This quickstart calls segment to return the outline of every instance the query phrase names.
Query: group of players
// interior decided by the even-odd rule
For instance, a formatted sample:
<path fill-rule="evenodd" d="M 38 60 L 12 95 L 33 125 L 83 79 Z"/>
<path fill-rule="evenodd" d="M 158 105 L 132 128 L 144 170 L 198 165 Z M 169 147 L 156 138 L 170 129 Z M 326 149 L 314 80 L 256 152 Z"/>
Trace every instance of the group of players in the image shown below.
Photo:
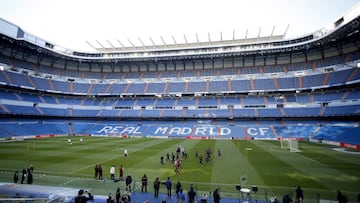
<path fill-rule="evenodd" d="M 188 154 L 186 150 L 182 147 L 178 146 L 176 149 L 175 153 L 173 152 L 171 152 L 171 156 L 169 152 L 167 152 L 166 157 L 166 162 L 170 164 L 173 164 L 174 168 L 176 174 L 179 175 L 182 168 L 182 166 L 183 160 L 187 160 L 188 158 Z M 201 153 L 200 154 L 198 149 L 196 149 L 195 152 L 195 159 L 198 159 L 200 166 L 203 167 L 204 165 L 204 159 Z M 210 146 L 209 148 L 205 150 L 205 155 L 204 153 L 205 158 L 205 162 L 208 163 L 211 161 L 212 157 L 212 152 Z M 164 160 L 164 156 L 161 156 L 160 158 L 160 162 L 163 166 L 165 164 Z M 217 155 L 218 157 L 222 157 L 222 153 L 220 149 L 217 150 Z"/>

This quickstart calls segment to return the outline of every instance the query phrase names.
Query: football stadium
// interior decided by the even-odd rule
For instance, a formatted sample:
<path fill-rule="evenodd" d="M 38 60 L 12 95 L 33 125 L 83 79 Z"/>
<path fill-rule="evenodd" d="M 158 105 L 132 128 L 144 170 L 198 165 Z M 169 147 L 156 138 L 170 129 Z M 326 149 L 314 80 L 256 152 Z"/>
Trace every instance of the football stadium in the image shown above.
<path fill-rule="evenodd" d="M 110 195 L 123 202 L 217 202 L 216 193 L 220 195 L 221 202 L 239 202 L 250 203 L 281 202 L 288 203 L 287 197 L 298 203 L 360 202 L 360 3 L 356 5 L 321 29 L 292 38 L 286 38 L 286 29 L 280 33 L 273 30 L 264 36 L 260 28 L 257 35 L 250 37 L 215 40 L 209 36 L 207 40 L 188 41 L 184 34 L 184 42 L 173 41 L 169 42 L 145 44 L 138 46 L 128 40 L 130 46 L 119 43 L 89 43 L 95 51 L 89 52 L 72 50 L 29 33 L 6 19 L 0 19 L 0 182 L 0 202 L 75 202 L 80 188 L 86 197 L 93 197 L 88 202 L 106 202 Z M 155 195 L 154 183 L 159 179 L 159 195 Z M 193 189 L 197 193 L 193 201 L 188 194 Z"/>

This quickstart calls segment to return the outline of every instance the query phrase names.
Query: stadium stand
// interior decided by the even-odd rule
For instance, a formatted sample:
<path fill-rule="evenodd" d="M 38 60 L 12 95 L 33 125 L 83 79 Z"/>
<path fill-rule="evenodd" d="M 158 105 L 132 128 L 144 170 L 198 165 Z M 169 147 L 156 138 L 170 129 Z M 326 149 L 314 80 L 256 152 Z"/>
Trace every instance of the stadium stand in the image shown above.
<path fill-rule="evenodd" d="M 205 47 L 189 44 L 183 44 L 171 50 L 161 45 L 154 51 L 141 47 L 140 51 L 114 51 L 110 52 L 100 49 L 95 53 L 85 53 L 68 50 L 64 53 L 60 46 L 50 43 L 45 40 L 31 40 L 17 25 L 14 33 L 5 32 L 6 27 L 14 25 L 2 19 L 0 55 L 0 109 L 1 115 L 0 132 L 1 138 L 59 134 L 104 135 L 114 134 L 121 136 L 121 132 L 109 133 L 102 130 L 106 126 L 137 126 L 141 122 L 141 136 L 157 136 L 176 137 L 201 136 L 228 139 L 277 139 L 286 138 L 311 139 L 326 139 L 358 145 L 360 139 L 351 139 L 347 133 L 339 133 L 335 138 L 323 136 L 334 127 L 334 133 L 344 123 L 357 132 L 360 109 L 359 32 L 359 15 L 352 14 L 347 20 L 329 30 L 320 30 L 305 36 L 289 39 L 283 38 L 265 41 L 255 39 L 247 44 L 236 41 L 230 44 L 225 42 L 220 46 L 213 46 L 210 41 Z M 192 129 L 190 133 L 176 134 L 170 130 L 175 127 Z M 168 130 L 158 135 L 156 130 L 169 120 L 171 124 L 166 123 Z M 331 124 L 318 129 L 323 124 Z M 208 124 L 200 125 L 201 121 Z"/>

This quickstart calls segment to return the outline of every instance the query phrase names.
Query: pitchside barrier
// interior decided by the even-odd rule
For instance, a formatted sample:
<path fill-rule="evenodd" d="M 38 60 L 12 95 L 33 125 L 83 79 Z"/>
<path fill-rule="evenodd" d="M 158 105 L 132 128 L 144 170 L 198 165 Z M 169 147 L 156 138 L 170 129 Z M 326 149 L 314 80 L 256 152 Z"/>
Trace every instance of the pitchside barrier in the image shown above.
<path fill-rule="evenodd" d="M 83 188 L 85 181 L 88 188 L 91 184 L 90 190 L 94 196 L 98 201 L 94 202 L 105 202 L 106 198 L 109 193 L 115 194 L 116 189 L 119 185 L 122 193 L 125 193 L 125 181 L 120 181 L 116 182 L 109 180 L 100 181 L 89 178 L 77 178 L 69 182 L 69 184 L 65 184 L 55 186 L 35 185 L 4 183 L 0 183 L 0 197 L 7 198 L 31 198 L 39 200 L 33 202 L 42 202 L 44 197 L 57 203 L 59 199 L 63 202 L 71 202 L 78 192 L 79 188 Z M 233 200 L 252 203 L 259 201 L 258 203 L 271 202 L 276 199 L 282 201 L 283 196 L 288 193 L 295 203 L 295 192 L 296 186 L 292 187 L 282 187 L 255 185 L 250 184 L 251 181 L 245 181 L 239 180 L 239 184 L 208 183 L 190 182 L 181 181 L 183 192 L 186 195 L 192 186 L 197 194 L 196 199 L 199 203 L 201 199 L 205 199 L 209 202 L 213 202 L 212 195 L 214 191 L 217 187 L 224 202 L 234 202 Z M 336 197 L 338 191 L 332 190 L 306 188 L 302 188 L 304 195 L 304 202 L 308 203 L 333 202 L 337 202 Z M 154 192 L 152 186 L 153 180 L 149 180 L 146 194 L 141 192 L 141 181 L 135 179 L 132 184 L 132 193 L 134 198 L 141 198 L 137 194 L 142 194 L 141 197 L 152 197 Z M 341 191 L 350 202 L 357 202 L 358 192 Z M 166 186 L 161 183 L 160 190 L 160 197 L 166 197 Z M 59 181 L 58 177 L 47 175 L 47 181 L 55 183 Z M 173 180 L 172 197 L 176 201 L 175 186 L 177 181 Z M 2 173 L 0 175 L 8 175 L 10 174 Z M 94 192 L 99 190 L 99 193 Z M 67 178 L 60 178 L 62 180 Z M 134 199 L 133 201 L 138 202 Z"/>

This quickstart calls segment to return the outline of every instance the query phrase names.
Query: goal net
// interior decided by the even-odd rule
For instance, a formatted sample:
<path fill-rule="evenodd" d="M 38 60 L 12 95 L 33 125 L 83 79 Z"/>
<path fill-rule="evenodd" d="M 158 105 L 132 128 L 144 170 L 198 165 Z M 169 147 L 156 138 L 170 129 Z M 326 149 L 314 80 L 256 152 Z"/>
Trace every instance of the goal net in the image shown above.
<path fill-rule="evenodd" d="M 299 144 L 298 140 L 290 139 L 282 139 L 280 140 L 281 142 L 281 148 L 284 149 L 289 149 L 291 153 L 292 152 L 301 152 L 300 147 L 299 149 Z"/>

